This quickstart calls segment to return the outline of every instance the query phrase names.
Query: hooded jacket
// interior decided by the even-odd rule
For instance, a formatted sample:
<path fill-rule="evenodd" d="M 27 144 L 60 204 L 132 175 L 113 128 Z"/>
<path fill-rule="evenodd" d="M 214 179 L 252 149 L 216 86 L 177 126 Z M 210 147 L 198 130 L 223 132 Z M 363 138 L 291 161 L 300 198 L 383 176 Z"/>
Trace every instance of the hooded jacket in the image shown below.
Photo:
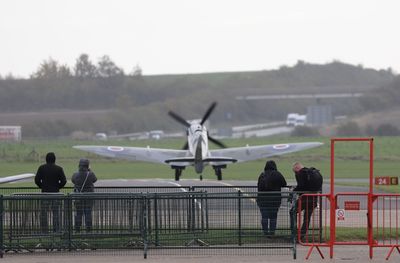
<path fill-rule="evenodd" d="M 63 168 L 55 164 L 56 157 L 54 153 L 48 153 L 46 156 L 46 164 L 41 165 L 38 169 L 35 178 L 35 184 L 44 192 L 59 192 L 59 189 L 63 188 L 67 181 L 64 173 Z"/>
<path fill-rule="evenodd" d="M 72 182 L 74 185 L 74 191 L 77 192 L 94 192 L 94 184 L 97 180 L 96 176 L 88 167 L 84 166 L 79 166 L 79 171 L 73 174 L 72 178 Z"/>
<path fill-rule="evenodd" d="M 282 187 L 287 186 L 286 180 L 283 176 L 277 169 L 276 163 L 272 160 L 267 162 L 265 166 L 264 172 L 260 174 L 258 181 L 258 196 L 257 201 L 259 204 L 264 203 L 267 205 L 271 205 L 271 201 L 277 205 L 280 205 L 281 197 L 280 193 L 275 195 L 273 194 L 266 194 L 268 193 L 263 194 L 262 192 L 280 192 Z"/>

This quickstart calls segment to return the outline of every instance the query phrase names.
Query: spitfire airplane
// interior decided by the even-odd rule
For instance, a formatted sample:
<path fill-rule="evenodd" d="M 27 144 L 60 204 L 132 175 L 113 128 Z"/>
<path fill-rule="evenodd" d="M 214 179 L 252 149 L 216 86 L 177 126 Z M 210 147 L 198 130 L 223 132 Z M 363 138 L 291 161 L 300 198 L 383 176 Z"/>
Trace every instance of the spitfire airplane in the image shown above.
<path fill-rule="evenodd" d="M 221 142 L 209 135 L 205 123 L 216 106 L 214 101 L 208 109 L 201 120 L 189 122 L 176 113 L 169 111 L 169 115 L 187 128 L 187 141 L 182 150 L 174 149 L 164 149 L 136 147 L 106 146 L 92 146 L 84 145 L 74 146 L 74 148 L 104 156 L 114 158 L 118 158 L 137 161 L 141 161 L 166 164 L 175 170 L 175 181 L 179 180 L 184 169 L 188 166 L 194 166 L 196 173 L 200 175 L 200 180 L 202 180 L 202 174 L 206 165 L 212 166 L 214 170 L 218 180 L 222 180 L 222 169 L 227 167 L 228 164 L 237 163 L 266 158 L 273 156 L 281 155 L 308 149 L 320 146 L 323 143 L 315 142 L 267 145 L 251 146 L 228 148 Z M 223 149 L 210 150 L 208 143 L 210 141 Z"/>

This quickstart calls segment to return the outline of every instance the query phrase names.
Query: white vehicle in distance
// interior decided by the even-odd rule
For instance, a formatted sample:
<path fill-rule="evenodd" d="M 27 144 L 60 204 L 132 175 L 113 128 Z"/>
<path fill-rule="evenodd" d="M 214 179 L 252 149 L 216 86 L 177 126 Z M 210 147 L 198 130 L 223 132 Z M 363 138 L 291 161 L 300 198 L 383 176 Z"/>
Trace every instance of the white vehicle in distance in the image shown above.
<path fill-rule="evenodd" d="M 295 126 L 297 118 L 298 118 L 299 114 L 297 113 L 289 113 L 287 116 L 286 125 L 289 126 Z"/>
<path fill-rule="evenodd" d="M 294 126 L 304 126 L 306 125 L 306 121 L 307 121 L 306 115 L 298 115 L 295 121 L 295 122 Z"/>

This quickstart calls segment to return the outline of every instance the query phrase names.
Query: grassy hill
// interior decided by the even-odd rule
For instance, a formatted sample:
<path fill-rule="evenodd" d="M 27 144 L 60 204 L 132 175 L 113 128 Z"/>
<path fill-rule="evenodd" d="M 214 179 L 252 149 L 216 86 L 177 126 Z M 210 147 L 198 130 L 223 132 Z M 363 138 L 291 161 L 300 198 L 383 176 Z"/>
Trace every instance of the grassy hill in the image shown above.
<path fill-rule="evenodd" d="M 390 71 L 369 69 L 336 61 L 322 65 L 306 63 L 300 60 L 294 67 L 283 66 L 276 70 L 252 72 L 240 72 L 147 76 L 128 76 L 122 75 L 107 77 L 80 78 L 72 76 L 62 77 L 49 75 L 30 79 L 0 79 L 0 125 L 23 125 L 23 135 L 30 137 L 48 137 L 69 136 L 73 131 L 96 132 L 107 132 L 116 131 L 120 133 L 157 129 L 168 130 L 176 130 L 180 128 L 165 114 L 169 110 L 174 110 L 188 119 L 198 119 L 212 101 L 218 101 L 218 107 L 209 120 L 214 127 L 221 127 L 238 124 L 283 120 L 288 112 L 305 112 L 308 105 L 318 103 L 331 104 L 335 115 L 349 115 L 362 112 L 364 108 L 357 99 L 326 99 L 318 101 L 312 99 L 263 101 L 237 101 L 236 96 L 251 95 L 357 92 L 369 92 L 380 87 L 389 85 L 396 76 Z"/>

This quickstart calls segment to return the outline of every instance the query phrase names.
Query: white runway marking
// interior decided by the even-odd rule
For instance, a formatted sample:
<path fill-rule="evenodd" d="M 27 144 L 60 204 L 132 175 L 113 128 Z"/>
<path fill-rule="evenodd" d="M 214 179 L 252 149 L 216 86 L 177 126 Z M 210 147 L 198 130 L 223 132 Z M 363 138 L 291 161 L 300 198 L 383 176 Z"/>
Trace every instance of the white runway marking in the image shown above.
<path fill-rule="evenodd" d="M 170 181 L 166 182 L 175 186 L 180 187 L 179 190 L 180 188 L 183 192 L 187 192 L 187 190 L 182 187 L 183 186 L 175 182 L 168 182 Z"/>
<path fill-rule="evenodd" d="M 235 187 L 231 184 L 220 181 L 216 181 L 216 182 L 226 186 L 232 187 L 232 188 L 241 192 L 244 192 L 243 189 L 239 188 L 240 187 Z M 256 203 L 256 199 L 254 198 L 250 198 L 252 199 L 248 199 L 251 201 L 255 203 Z M 248 194 L 244 194 L 242 195 L 250 197 L 249 196 Z"/>

